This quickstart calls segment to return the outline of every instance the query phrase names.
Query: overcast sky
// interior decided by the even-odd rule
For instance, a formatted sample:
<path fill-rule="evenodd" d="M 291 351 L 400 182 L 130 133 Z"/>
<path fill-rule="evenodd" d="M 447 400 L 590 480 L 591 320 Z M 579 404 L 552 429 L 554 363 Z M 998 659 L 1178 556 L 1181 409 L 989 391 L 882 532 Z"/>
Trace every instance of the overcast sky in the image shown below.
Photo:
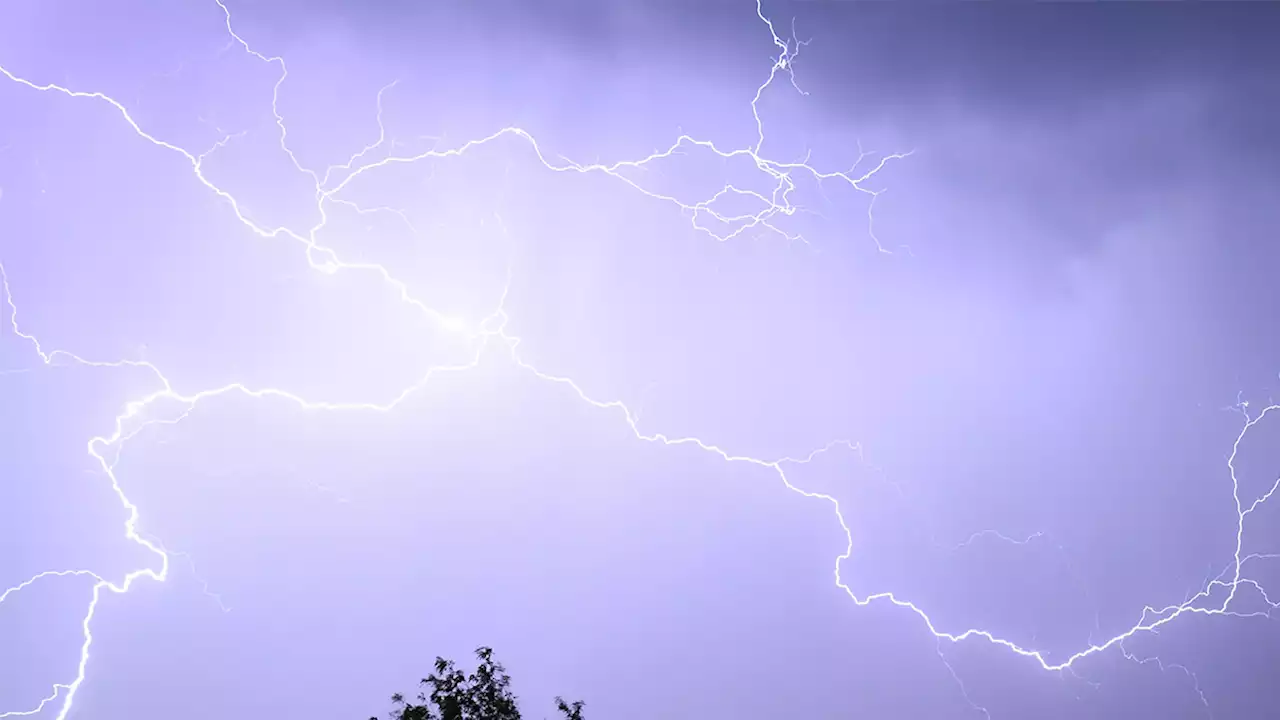
<path fill-rule="evenodd" d="M 764 2 L 788 62 L 752 2 L 226 0 L 87 2 L 15 0 L 0 21 L 0 258 L 8 282 L 0 327 L 0 588 L 19 588 L 0 598 L 0 718 L 362 717 L 381 715 L 443 655 L 464 661 L 479 644 L 497 648 L 529 718 L 551 717 L 553 695 L 585 699 L 591 720 L 674 718 L 1271 718 L 1280 641 L 1265 588 L 1280 579 L 1275 507 L 1261 502 L 1280 477 L 1276 411 L 1245 430 L 1280 393 L 1278 262 L 1280 4 Z M 655 154 L 643 167 L 580 171 Z"/>

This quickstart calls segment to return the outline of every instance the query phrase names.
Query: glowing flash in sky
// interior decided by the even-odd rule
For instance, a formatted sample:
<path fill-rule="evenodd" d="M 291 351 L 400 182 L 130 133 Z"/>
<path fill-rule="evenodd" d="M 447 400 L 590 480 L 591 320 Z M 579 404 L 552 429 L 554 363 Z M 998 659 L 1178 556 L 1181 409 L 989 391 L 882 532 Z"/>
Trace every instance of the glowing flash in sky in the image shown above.
<path fill-rule="evenodd" d="M 1242 497 L 1234 461 L 1246 434 L 1280 406 L 1274 404 L 1254 413 L 1243 401 L 1237 408 L 1244 419 L 1227 464 L 1236 511 L 1234 553 L 1217 575 L 1185 601 L 1142 607 L 1128 629 L 1052 662 L 1042 651 L 1007 640 L 997 628 L 945 627 L 933 620 L 926 609 L 890 591 L 858 596 L 841 576 L 841 567 L 855 549 L 852 533 L 837 498 L 795 485 L 788 471 L 829 450 L 861 451 L 853 441 L 836 441 L 801 458 L 765 459 L 724 449 L 710 440 L 641 431 L 636 413 L 621 402 L 596 399 L 573 379 L 543 372 L 521 357 L 518 338 L 508 332 L 504 293 L 488 316 L 475 323 L 431 307 L 392 269 L 376 263 L 350 261 L 317 240 L 333 205 L 345 205 L 361 213 L 397 210 L 361 206 L 341 195 L 354 181 L 388 167 L 440 158 L 465 156 L 474 149 L 509 137 L 519 140 L 549 173 L 576 173 L 623 185 L 690 218 L 694 228 L 716 241 L 730 241 L 751 230 L 771 232 L 787 240 L 804 240 L 776 222 L 801 210 L 792 200 L 798 176 L 822 183 L 837 182 L 866 195 L 869 206 L 880 191 L 867 184 L 886 164 L 907 158 L 908 152 L 883 155 L 867 169 L 823 170 L 805 161 L 780 161 L 766 155 L 768 142 L 758 106 L 764 91 L 782 77 L 798 91 L 794 64 L 806 42 L 782 37 L 757 0 L 755 11 L 777 50 L 767 76 L 749 102 L 758 136 L 750 147 L 730 149 L 689 135 L 680 135 L 665 149 L 642 158 L 608 164 L 582 164 L 549 156 L 532 134 L 514 126 L 444 149 L 367 159 L 388 141 L 382 123 L 383 88 L 376 99 L 380 132 L 377 141 L 352 154 L 345 164 L 317 170 L 305 167 L 290 148 L 286 121 L 278 107 L 280 90 L 290 75 L 284 58 L 261 53 L 234 29 L 231 9 L 220 0 L 214 0 L 225 15 L 226 31 L 239 49 L 278 71 L 271 107 L 279 133 L 279 147 L 297 170 L 312 180 L 320 222 L 306 229 L 261 225 L 244 210 L 241 200 L 205 175 L 204 163 L 233 139 L 230 135 L 207 149 L 188 150 L 153 134 L 130 113 L 126 103 L 102 93 L 17 75 L 0 65 L 0 75 L 30 91 L 64 96 L 79 102 L 111 105 L 130 140 L 142 140 L 140 150 L 172 153 L 184 158 L 195 178 L 248 230 L 261 237 L 300 243 L 311 268 L 323 273 L 372 273 L 444 331 L 469 344 L 470 362 L 429 368 L 396 396 L 380 401 L 339 403 L 311 400 L 279 387 L 252 387 L 237 383 L 197 390 L 176 387 L 159 367 L 146 360 L 103 360 L 45 346 L 21 325 L 20 304 L 0 263 L 8 328 L 47 365 L 63 362 L 95 367 L 142 369 L 154 375 L 155 390 L 124 405 L 111 432 L 88 440 L 87 451 L 98 463 L 126 512 L 125 537 L 153 554 L 155 562 L 119 577 L 107 577 L 86 569 L 51 569 L 0 592 L 0 604 L 33 585 L 72 576 L 92 578 L 94 586 L 82 620 L 83 639 L 76 672 L 31 706 L 0 712 L 0 719 L 51 713 L 58 720 L 64 720 L 75 705 L 78 691 L 92 676 L 94 631 L 100 600 L 108 593 L 125 594 L 142 581 L 164 582 L 171 568 L 171 553 L 138 530 L 139 513 L 117 479 L 114 462 L 127 442 L 149 425 L 180 422 L 203 400 L 227 394 L 284 399 L 309 410 L 339 412 L 388 412 L 439 375 L 469 371 L 491 347 L 506 353 L 516 366 L 628 425 L 636 438 L 661 445 L 692 445 L 727 462 L 753 466 L 783 483 L 791 491 L 829 506 L 848 543 L 833 565 L 835 583 L 857 605 L 888 603 L 914 615 L 940 642 L 980 641 L 995 645 L 1051 671 L 1071 670 L 1080 660 L 1109 651 L 1146 663 L 1123 648 L 1126 641 L 1192 615 L 1260 616 L 1279 606 L 1246 570 L 1270 556 L 1244 553 L 1244 541 L 1250 517 L 1280 489 L 1280 478 L 1259 498 Z M 748 162 L 772 188 L 767 193 L 729 185 L 709 197 L 690 199 L 652 190 L 629 173 L 691 150 Z M 1021 544 L 1040 536 L 1017 539 L 987 529 L 974 534 L 965 545 L 981 536 Z M 155 409 L 161 404 L 183 408 L 176 417 L 157 419 Z M 731 198 L 737 208 L 744 199 L 756 208 L 747 212 L 721 210 Z M 887 252 L 869 225 L 869 234 L 879 249 Z"/>

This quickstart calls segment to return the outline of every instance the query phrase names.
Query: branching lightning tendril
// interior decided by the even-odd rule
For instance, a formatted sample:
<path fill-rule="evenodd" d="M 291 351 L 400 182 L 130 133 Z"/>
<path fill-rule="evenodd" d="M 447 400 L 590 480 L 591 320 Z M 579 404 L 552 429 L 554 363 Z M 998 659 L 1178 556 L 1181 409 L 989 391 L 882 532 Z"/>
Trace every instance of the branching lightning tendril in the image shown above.
<path fill-rule="evenodd" d="M 279 134 L 279 147 L 295 168 L 313 181 L 320 222 L 305 231 L 260 225 L 248 216 L 237 198 L 204 175 L 205 160 L 235 137 L 229 134 L 206 150 L 196 153 L 156 137 L 141 126 L 123 103 L 105 94 L 27 79 L 0 67 L 3 77 L 32 91 L 110 105 L 138 139 L 187 161 L 196 180 L 221 200 L 247 230 L 264 238 L 285 238 L 302 244 L 309 267 L 324 273 L 373 273 L 398 294 L 399 298 L 435 321 L 441 329 L 470 342 L 471 360 L 460 365 L 432 367 L 392 399 L 382 402 L 338 403 L 308 400 L 280 387 L 253 388 L 238 383 L 190 392 L 179 391 L 156 365 L 142 360 L 97 361 L 60 349 L 50 350 L 20 326 L 18 307 L 2 263 L 0 274 L 10 331 L 26 342 L 46 366 L 65 361 L 85 366 L 142 369 L 154 376 L 158 389 L 125 405 L 108 434 L 92 438 L 87 446 L 126 511 L 125 537 L 155 555 L 156 563 L 113 580 L 86 569 L 44 571 L 0 593 L 0 604 L 34 584 L 72 576 L 93 580 L 91 597 L 81 623 L 83 638 L 75 674 L 27 709 L 0 711 L 0 719 L 38 715 L 56 707 L 56 720 L 65 720 L 89 674 L 96 612 L 104 593 L 126 594 L 140 580 L 166 581 L 173 554 L 138 531 L 139 512 L 121 487 L 111 458 L 143 428 L 159 423 L 178 423 L 205 399 L 236 393 L 253 398 L 275 397 L 309 410 L 388 412 L 439 375 L 472 369 L 491 345 L 505 351 L 516 366 L 542 381 L 560 386 L 584 403 L 617 416 L 640 440 L 670 446 L 688 445 L 732 463 L 751 465 L 774 475 L 791 492 L 829 505 L 848 542 L 834 564 L 835 583 L 855 604 L 888 603 L 915 615 L 941 644 L 981 640 L 1028 659 L 1048 671 L 1071 671 L 1081 660 L 1113 649 L 1135 662 L 1152 662 L 1187 673 L 1208 707 L 1193 673 L 1185 667 L 1131 654 L 1123 645 L 1138 634 L 1153 633 L 1184 615 L 1266 616 L 1279 605 L 1245 569 L 1274 555 L 1243 553 L 1247 519 L 1280 490 L 1279 478 L 1264 495 L 1252 500 L 1241 497 L 1234 461 L 1246 434 L 1280 405 L 1250 415 L 1246 402 L 1236 406 L 1244 420 L 1227 463 L 1236 510 L 1234 555 L 1224 569 L 1181 603 L 1144 607 L 1130 628 L 1054 662 L 1041 650 L 1022 646 L 984 628 L 948 629 L 939 626 L 922 607 L 891 592 L 858 595 L 841 576 L 842 563 L 853 555 L 854 541 L 839 500 L 828 494 L 808 491 L 793 482 L 788 469 L 837 448 L 860 452 L 858 444 L 836 441 L 804 457 L 770 460 L 734 453 L 702 439 L 641 431 L 637 414 L 622 402 L 598 400 L 571 378 L 547 373 L 526 362 L 519 353 L 519 338 L 508 333 L 504 295 L 490 315 L 474 325 L 440 312 L 415 297 L 408 285 L 382 264 L 346 261 L 316 239 L 328 221 L 327 208 L 336 203 L 362 213 L 401 212 L 389 207 L 363 207 L 339 195 L 356 179 L 388 166 L 465 155 L 473 149 L 508 137 L 521 141 L 548 172 L 602 176 L 687 214 L 696 230 L 718 241 L 729 241 L 754 228 L 792 240 L 804 240 L 773 223 L 799 209 L 790 199 L 797 186 L 792 176 L 804 175 L 820 183 L 836 181 L 868 196 L 868 221 L 878 192 L 865 186 L 887 163 L 909 157 L 907 152 L 884 155 L 869 169 L 845 171 L 822 171 L 805 161 L 783 162 L 765 157 L 766 134 L 758 106 L 764 92 L 782 75 L 799 92 L 793 65 L 805 42 L 781 36 L 757 0 L 755 13 L 768 31 L 777 52 L 766 80 L 758 86 L 750 103 L 757 134 L 750 148 L 724 149 L 712 141 L 681 134 L 668 148 L 640 159 L 607 164 L 582 164 L 546 155 L 535 137 L 519 127 L 508 127 L 447 149 L 367 160 L 388 142 L 381 115 L 384 86 L 377 95 L 379 138 L 339 164 L 318 172 L 303 166 L 289 146 L 287 125 L 278 108 L 279 94 L 289 75 L 285 59 L 260 53 L 234 29 L 231 10 L 220 0 L 216 0 L 233 46 L 279 71 L 270 105 Z M 724 158 L 746 159 L 774 186 L 768 194 L 727 185 L 709 198 L 692 202 L 651 190 L 625 174 L 694 148 Z M 715 208 L 728 195 L 752 200 L 760 209 L 748 214 L 724 214 Z M 147 410 L 163 400 L 186 409 L 171 421 L 148 418 Z M 1020 540 L 986 529 L 971 536 L 960 548 L 984 537 L 1021 545 L 1041 537 L 1039 532 Z M 1235 608 L 1244 592 L 1254 593 L 1266 609 L 1245 611 Z M 868 230 L 878 249 L 887 253 L 869 223 Z M 967 698 L 961 679 L 948 662 L 947 667 Z M 733 229 L 718 233 L 707 220 Z"/>

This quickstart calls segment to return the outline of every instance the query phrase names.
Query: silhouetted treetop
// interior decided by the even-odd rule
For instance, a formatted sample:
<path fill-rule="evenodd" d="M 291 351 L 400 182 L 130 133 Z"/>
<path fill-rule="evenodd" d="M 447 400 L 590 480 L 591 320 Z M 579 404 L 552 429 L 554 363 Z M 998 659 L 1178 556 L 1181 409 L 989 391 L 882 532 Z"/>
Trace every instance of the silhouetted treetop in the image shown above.
<path fill-rule="evenodd" d="M 453 662 L 440 657 L 436 658 L 433 672 L 421 681 L 424 690 L 418 694 L 416 703 L 407 701 L 403 694 L 397 693 L 391 698 L 395 707 L 390 715 L 391 720 L 522 720 L 516 698 L 510 689 L 510 678 L 501 664 L 494 660 L 492 648 L 480 647 L 475 651 L 480 664 L 469 676 L 456 668 Z M 570 703 L 556 696 L 556 707 L 566 720 L 584 720 L 582 710 L 584 703 L 580 701 Z"/>

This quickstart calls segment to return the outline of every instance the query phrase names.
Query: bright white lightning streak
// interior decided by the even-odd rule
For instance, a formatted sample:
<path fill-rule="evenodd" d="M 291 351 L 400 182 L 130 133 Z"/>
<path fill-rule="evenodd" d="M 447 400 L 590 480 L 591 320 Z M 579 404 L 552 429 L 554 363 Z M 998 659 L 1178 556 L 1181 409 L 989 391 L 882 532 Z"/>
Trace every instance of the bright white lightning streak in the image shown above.
<path fill-rule="evenodd" d="M 1091 644 L 1059 662 L 1051 662 L 1042 651 L 1026 648 L 984 629 L 949 631 L 939 628 L 923 609 L 889 591 L 859 596 L 841 577 L 841 565 L 853 552 L 852 532 L 835 497 L 802 489 L 790 480 L 786 467 L 810 462 L 820 454 L 840 446 L 860 454 L 860 446 L 846 441 L 833 442 L 801 458 L 764 459 L 732 453 L 702 439 L 641 432 L 637 414 L 622 402 L 596 400 L 572 379 L 546 373 L 525 362 L 518 353 L 519 338 L 506 333 L 505 294 L 497 309 L 473 327 L 461 319 L 444 315 L 413 297 L 407 285 L 380 264 L 347 262 L 315 239 L 327 223 L 326 203 L 349 205 L 359 212 L 397 211 L 391 208 L 364 208 L 336 196 L 357 178 L 388 165 L 462 156 L 472 149 L 509 136 L 524 141 L 547 171 L 607 175 L 651 198 L 689 213 L 694 229 L 723 242 L 760 227 L 788 239 L 802 239 L 777 227 L 772 220 L 802 210 L 789 200 L 796 187 L 791 175 L 798 172 L 820 182 L 837 181 L 869 196 L 869 211 L 880 191 L 864 187 L 888 162 L 908 157 L 910 152 L 885 155 L 868 171 L 855 172 L 865 153 L 849 171 L 819 171 L 807 162 L 780 162 L 761 155 L 766 136 L 757 103 L 781 72 L 798 92 L 793 65 L 804 42 L 783 40 L 757 0 L 755 13 L 768 29 L 778 52 L 767 79 L 757 88 L 750 104 L 758 133 L 752 148 L 725 150 L 712 141 L 681 135 L 666 149 L 641 159 L 605 164 L 580 164 L 564 158 L 549 159 L 533 136 L 519 127 L 508 127 L 453 148 L 356 164 L 386 142 L 381 120 L 384 88 L 378 92 L 379 139 L 321 174 L 303 166 L 288 146 L 286 124 L 278 109 L 279 90 L 289 75 L 284 58 L 259 54 L 233 29 L 230 9 L 220 0 L 214 0 L 224 13 L 228 35 L 248 54 L 281 70 L 272 92 L 272 110 L 281 146 L 297 170 L 313 178 L 320 221 L 303 234 L 286 227 L 263 227 L 245 215 L 237 198 L 208 179 L 203 172 L 204 159 L 233 139 L 230 135 L 198 155 L 147 133 L 118 100 L 99 92 L 76 91 L 53 83 L 43 84 L 19 77 L 0 65 L 0 73 L 10 81 L 37 91 L 103 102 L 113 107 L 138 138 L 184 158 L 199 182 L 227 203 L 235 217 L 251 232 L 264 238 L 287 237 L 304 245 L 309 266 L 321 272 L 358 271 L 376 273 L 408 303 L 473 345 L 470 363 L 428 368 L 418 380 L 388 401 L 340 403 L 311 401 L 279 388 L 251 388 L 238 383 L 181 394 L 155 364 L 139 360 L 97 361 L 62 350 L 46 351 L 36 337 L 21 330 L 16 305 L 2 263 L 0 275 L 12 333 L 30 343 L 44 364 L 51 365 L 60 358 L 89 367 L 142 368 L 154 375 L 161 389 L 126 404 L 110 434 L 91 438 L 86 449 L 99 463 L 126 512 L 125 537 L 155 554 L 159 567 L 134 570 L 114 582 L 88 570 L 46 571 L 0 593 L 0 603 L 37 582 L 60 577 L 87 577 L 94 581 L 92 596 L 82 621 L 83 639 L 75 677 L 68 683 L 53 685 L 51 693 L 29 710 L 0 712 L 0 719 L 37 715 L 61 698 L 56 720 L 65 720 L 85 679 L 93 642 L 92 625 L 103 592 L 126 594 L 138 579 L 166 580 L 171 554 L 138 532 L 139 511 L 124 492 L 104 451 L 114 447 L 117 459 L 125 443 L 148 425 L 180 423 L 202 400 L 235 392 L 254 398 L 278 397 L 310 410 L 389 412 L 439 374 L 472 369 L 492 340 L 504 346 L 515 364 L 541 380 L 562 386 L 591 407 L 619 413 L 637 439 L 672 446 L 689 445 L 720 457 L 724 462 L 749 464 L 774 473 L 790 492 L 829 503 L 848 543 L 833 567 L 836 585 L 859 607 L 881 600 L 916 614 L 939 642 L 981 639 L 1033 661 L 1047 671 L 1071 671 L 1076 662 L 1115 647 L 1127 657 L 1144 663 L 1124 649 L 1123 642 L 1141 633 L 1153 632 L 1185 614 L 1267 617 L 1269 612 L 1237 612 L 1230 608 L 1241 586 L 1253 589 L 1272 610 L 1279 607 L 1258 583 L 1242 574 L 1246 563 L 1273 558 L 1265 554 L 1242 555 L 1246 518 L 1280 490 L 1280 478 L 1265 494 L 1247 505 L 1240 497 L 1234 462 L 1246 433 L 1280 406 L 1272 405 L 1251 417 L 1244 402 L 1237 408 L 1246 416 L 1227 463 L 1237 512 L 1234 559 L 1222 573 L 1180 604 L 1144 608 L 1136 624 L 1100 644 Z M 727 185 L 711 197 L 694 203 L 649 190 L 623 173 L 680 154 L 684 148 L 699 148 L 725 159 L 745 158 L 776 184 L 768 195 Z M 731 194 L 751 198 L 762 206 L 756 213 L 724 215 L 714 209 L 715 202 Z M 160 401 L 173 401 L 186 409 L 174 420 L 147 419 L 146 410 Z M 985 534 L 1022 545 L 1039 534 L 1018 541 L 994 531 L 981 531 L 962 544 Z M 722 235 L 698 221 L 705 217 L 734 229 Z M 1202 605 L 1217 589 L 1227 589 L 1224 600 L 1213 606 Z M 344 179 L 331 185 L 333 173 L 346 171 Z M 887 252 L 868 225 L 878 249 Z"/>

